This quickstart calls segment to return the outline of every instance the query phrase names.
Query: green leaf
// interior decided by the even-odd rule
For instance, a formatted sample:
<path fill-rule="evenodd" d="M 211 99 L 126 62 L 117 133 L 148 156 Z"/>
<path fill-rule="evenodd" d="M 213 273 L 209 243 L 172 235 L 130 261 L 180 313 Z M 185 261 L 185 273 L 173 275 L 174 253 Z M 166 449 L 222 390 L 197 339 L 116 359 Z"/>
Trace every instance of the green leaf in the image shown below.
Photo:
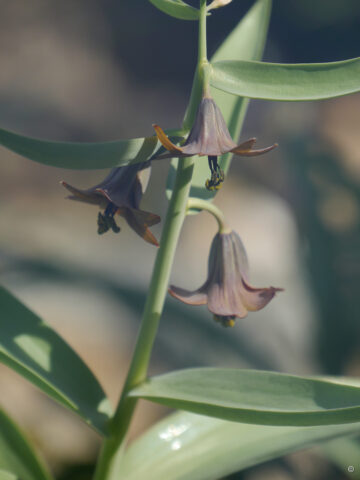
<path fill-rule="evenodd" d="M 211 62 L 216 62 L 231 59 L 256 60 L 261 59 L 266 41 L 271 9 L 271 0 L 258 0 L 245 16 L 241 20 L 237 26 L 229 35 L 211 58 Z M 231 135 L 235 141 L 239 136 L 246 113 L 249 100 L 229 95 L 217 89 L 212 89 L 212 96 L 221 110 Z M 203 199 L 213 199 L 217 192 L 208 191 L 205 187 L 205 182 L 209 175 L 207 157 L 196 157 L 190 196 Z M 170 197 L 174 182 L 177 160 L 172 160 L 170 168 L 167 191 L 168 197 Z M 202 92 L 195 76 L 191 102 L 197 106 L 201 99 Z M 193 123 L 196 109 L 189 107 L 183 124 L 189 129 Z M 232 154 L 228 154 L 221 157 L 220 164 L 226 174 L 231 164 Z"/>
<path fill-rule="evenodd" d="M 200 368 L 179 371 L 152 378 L 130 392 L 130 396 L 146 399 L 174 408 L 233 421 L 269 425 L 299 426 L 325 425 L 356 422 L 360 422 L 360 388 L 313 379 L 271 372 L 214 368 Z"/>
<path fill-rule="evenodd" d="M 50 480 L 51 477 L 22 433 L 18 427 L 5 413 L 1 408 L 0 410 L 0 480 L 14 479 L 29 480 Z"/>
<path fill-rule="evenodd" d="M 152 4 L 160 10 L 169 15 L 176 18 L 184 20 L 197 20 L 199 17 L 199 12 L 197 9 L 190 6 L 181 0 L 149 0 Z"/>
<path fill-rule="evenodd" d="M 20 480 L 20 478 L 12 473 L 4 470 L 0 470 L 0 480 Z"/>
<path fill-rule="evenodd" d="M 56 142 L 37 139 L 24 136 L 0 128 L 0 144 L 10 150 L 31 160 L 50 166 L 72 169 L 101 169 L 146 161 L 159 151 L 160 145 L 156 136 L 126 140 L 93 143 L 71 142 Z M 167 131 L 171 135 L 175 135 L 176 140 L 177 131 Z"/>
<path fill-rule="evenodd" d="M 0 307 L 1 311 L 0 324 L 0 361 L 14 370 L 61 404 L 76 413 L 89 425 L 104 434 L 106 430 L 106 424 L 111 413 L 111 408 L 106 396 L 97 380 L 87 366 L 63 339 L 49 326 L 2 287 L 0 287 Z"/>
<path fill-rule="evenodd" d="M 358 480 L 360 479 L 360 442 L 358 438 L 342 438 L 328 442 L 321 447 L 320 453 L 323 453 L 328 459 L 334 463 L 341 469 L 348 474 L 351 479 Z M 357 433 L 360 434 L 360 427 Z"/>
<path fill-rule="evenodd" d="M 348 60 L 328 63 L 296 64 L 282 64 L 246 61 L 218 61 L 212 64 L 211 84 L 215 87 L 231 94 L 261 99 L 283 101 L 309 101 L 327 99 L 355 93 L 360 91 L 360 57 Z"/>
<path fill-rule="evenodd" d="M 235 423 L 184 412 L 180 412 L 169 416 L 151 428 L 130 446 L 123 459 L 119 480 L 136 480 L 143 477 L 149 480 L 165 479 L 170 480 L 217 480 L 238 471 L 316 444 L 325 440 L 359 432 L 360 423 L 343 425 L 312 427 L 278 427 Z"/>

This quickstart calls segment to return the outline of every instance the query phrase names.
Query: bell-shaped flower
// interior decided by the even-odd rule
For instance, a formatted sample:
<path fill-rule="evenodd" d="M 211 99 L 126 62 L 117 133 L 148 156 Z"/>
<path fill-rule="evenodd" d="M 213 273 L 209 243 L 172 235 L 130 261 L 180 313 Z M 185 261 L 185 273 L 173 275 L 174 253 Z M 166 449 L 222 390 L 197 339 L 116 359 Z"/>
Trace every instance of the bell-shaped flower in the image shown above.
<path fill-rule="evenodd" d="M 159 159 L 177 157 L 187 157 L 195 155 L 204 156 L 208 156 L 209 166 L 211 173 L 211 179 L 206 181 L 206 188 L 210 190 L 219 189 L 224 179 L 224 174 L 219 165 L 217 160 L 219 156 L 230 152 L 236 155 L 245 156 L 257 156 L 268 152 L 275 148 L 277 144 L 271 146 L 266 148 L 256 150 L 252 149 L 257 139 L 252 138 L 238 145 L 232 139 L 222 114 L 220 110 L 212 98 L 204 97 L 199 105 L 194 123 L 188 137 L 183 146 L 177 146 L 171 142 L 161 127 L 155 124 L 153 126 L 159 140 L 163 146 L 169 153 L 161 154 L 154 158 Z"/>
<path fill-rule="evenodd" d="M 232 231 L 228 233 L 219 233 L 214 237 L 211 247 L 208 264 L 208 279 L 198 290 L 190 291 L 172 285 L 168 292 L 174 297 L 189 305 L 207 305 L 209 311 L 213 313 L 214 319 L 226 327 L 235 325 L 235 317 L 244 318 L 249 312 L 259 310 L 265 307 L 280 289 L 272 287 L 266 288 L 254 288 L 248 282 L 248 262 L 246 252 L 239 236 L 236 232 Z"/>
<path fill-rule="evenodd" d="M 100 183 L 90 188 L 83 190 L 74 187 L 63 181 L 61 183 L 72 195 L 66 198 L 97 205 L 105 211 L 98 214 L 98 233 L 102 234 L 111 229 L 117 234 L 120 230 L 115 221 L 114 215 L 118 214 L 123 217 L 131 228 L 141 237 L 147 242 L 158 246 L 158 242 L 148 227 L 156 224 L 160 222 L 160 218 L 158 215 L 138 209 L 147 183 L 144 177 L 149 171 L 149 163 L 138 163 L 136 164 L 112 169 L 107 177 Z"/>

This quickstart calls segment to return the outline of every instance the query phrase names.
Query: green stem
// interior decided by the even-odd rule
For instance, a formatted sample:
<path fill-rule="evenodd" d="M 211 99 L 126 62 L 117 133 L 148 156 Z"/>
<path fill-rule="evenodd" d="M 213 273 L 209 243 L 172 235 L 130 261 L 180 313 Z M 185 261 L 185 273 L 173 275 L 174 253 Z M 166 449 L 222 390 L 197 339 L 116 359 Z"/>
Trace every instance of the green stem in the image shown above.
<path fill-rule="evenodd" d="M 187 211 L 194 209 L 195 210 L 203 210 L 207 211 L 212 214 L 217 221 L 220 234 L 229 233 L 231 230 L 226 223 L 224 215 L 218 207 L 212 203 L 208 201 L 196 198 L 189 198 L 187 204 Z"/>
<path fill-rule="evenodd" d="M 183 123 L 183 129 L 188 131 L 192 127 L 200 101 L 203 96 L 210 96 L 210 91 L 209 80 L 210 66 L 207 57 L 207 46 L 206 23 L 207 12 L 206 7 L 206 0 L 201 0 L 200 3 L 199 31 L 198 36 L 198 56 L 197 65 L 192 86 L 189 104 L 185 116 Z"/>
<path fill-rule="evenodd" d="M 119 478 L 117 467 L 128 429 L 137 402 L 126 394 L 134 387 L 146 379 L 149 362 L 166 296 L 171 269 L 180 232 L 186 213 L 186 206 L 191 184 L 194 158 L 184 158 L 179 160 L 175 185 L 167 213 L 160 243 L 160 247 L 157 255 L 139 332 L 129 371 L 118 406 L 109 426 L 110 436 L 105 440 L 100 456 L 94 480 L 107 480 Z"/>

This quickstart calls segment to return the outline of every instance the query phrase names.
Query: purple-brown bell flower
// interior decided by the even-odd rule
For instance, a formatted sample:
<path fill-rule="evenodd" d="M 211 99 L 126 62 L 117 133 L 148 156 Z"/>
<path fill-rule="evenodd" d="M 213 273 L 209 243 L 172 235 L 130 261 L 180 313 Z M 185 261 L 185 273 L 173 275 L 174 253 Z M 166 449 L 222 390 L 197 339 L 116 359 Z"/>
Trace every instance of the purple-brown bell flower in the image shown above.
<path fill-rule="evenodd" d="M 140 202 L 145 188 L 145 180 L 142 185 L 141 177 L 149 167 L 149 163 L 138 163 L 136 164 L 112 169 L 107 177 L 100 183 L 88 189 L 82 190 L 72 186 L 63 181 L 60 183 L 73 194 L 67 198 L 92 204 L 98 205 L 105 212 L 98 214 L 98 233 L 102 234 L 111 229 L 117 234 L 120 230 L 115 221 L 114 215 L 118 214 L 123 217 L 131 228 L 141 237 L 147 242 L 158 246 L 158 242 L 148 227 L 156 224 L 160 222 L 160 218 L 158 215 L 145 211 L 139 209 Z"/>
<path fill-rule="evenodd" d="M 211 97 L 204 96 L 198 108 L 195 120 L 189 135 L 183 146 L 176 146 L 166 135 L 162 128 L 155 124 L 153 126 L 159 140 L 169 153 L 161 154 L 155 158 L 159 159 L 177 157 L 187 157 L 195 155 L 204 156 L 208 156 L 209 167 L 211 172 L 211 178 L 205 182 L 207 190 L 215 190 L 220 188 L 224 178 L 224 174 L 218 163 L 218 157 L 229 152 L 241 156 L 254 156 L 263 154 L 268 152 L 275 148 L 277 144 L 258 150 L 253 150 L 256 139 L 252 138 L 238 145 L 232 139 L 228 130 L 226 123 L 220 110 Z"/>
<path fill-rule="evenodd" d="M 219 233 L 214 237 L 211 247 L 208 264 L 208 277 L 206 281 L 198 290 L 190 291 L 174 286 L 170 287 L 169 294 L 187 304 L 194 305 L 202 305 L 207 304 L 209 311 L 213 313 L 214 319 L 225 327 L 234 326 L 236 317 L 243 318 L 251 311 L 256 311 L 264 308 L 281 288 L 253 288 L 248 282 L 248 262 L 246 252 L 239 236 L 236 232 L 232 231 L 228 233 Z"/>

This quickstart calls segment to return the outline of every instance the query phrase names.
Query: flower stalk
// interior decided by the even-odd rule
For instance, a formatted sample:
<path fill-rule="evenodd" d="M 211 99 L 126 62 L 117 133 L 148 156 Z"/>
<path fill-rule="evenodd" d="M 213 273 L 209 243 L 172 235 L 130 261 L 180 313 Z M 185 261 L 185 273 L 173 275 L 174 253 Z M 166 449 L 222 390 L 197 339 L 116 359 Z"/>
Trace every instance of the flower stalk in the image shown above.
<path fill-rule="evenodd" d="M 208 201 L 196 198 L 189 198 L 187 205 L 187 213 L 191 210 L 200 210 L 209 212 L 216 220 L 218 224 L 218 230 L 220 234 L 228 233 L 231 231 L 230 227 L 226 223 L 225 218 L 223 213 L 217 206 L 212 203 Z"/>

